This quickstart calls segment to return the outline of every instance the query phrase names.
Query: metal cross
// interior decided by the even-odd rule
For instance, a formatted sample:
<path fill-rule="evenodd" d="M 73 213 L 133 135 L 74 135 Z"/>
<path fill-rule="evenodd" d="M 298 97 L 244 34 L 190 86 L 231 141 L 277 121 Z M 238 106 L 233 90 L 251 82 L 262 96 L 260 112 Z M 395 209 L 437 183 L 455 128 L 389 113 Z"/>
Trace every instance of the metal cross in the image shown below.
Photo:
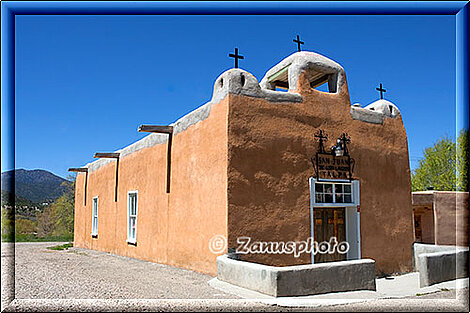
<path fill-rule="evenodd" d="M 338 138 L 342 141 L 343 145 L 344 155 L 348 155 L 349 153 L 349 152 L 347 148 L 347 144 L 351 142 L 350 138 L 347 133 L 344 133 Z"/>
<path fill-rule="evenodd" d="M 297 34 L 297 39 L 295 40 L 294 38 L 293 42 L 296 42 L 298 47 L 298 50 L 300 53 L 301 49 L 300 45 L 303 44 L 304 44 L 304 42 L 300 40 L 299 34 L 298 36 Z"/>
<path fill-rule="evenodd" d="M 377 91 L 380 91 L 380 98 L 383 99 L 383 92 L 386 92 L 386 90 L 382 88 L 382 83 L 380 83 L 380 88 L 376 88 Z"/>
<path fill-rule="evenodd" d="M 244 59 L 244 56 L 238 54 L 238 48 L 235 48 L 235 54 L 230 53 L 229 56 L 229 57 L 233 57 L 235 60 L 235 68 L 238 68 L 238 59 Z"/>
<path fill-rule="evenodd" d="M 314 137 L 319 139 L 319 152 L 321 153 L 325 153 L 323 142 L 327 140 L 328 138 L 326 134 L 320 129 L 314 136 Z"/>

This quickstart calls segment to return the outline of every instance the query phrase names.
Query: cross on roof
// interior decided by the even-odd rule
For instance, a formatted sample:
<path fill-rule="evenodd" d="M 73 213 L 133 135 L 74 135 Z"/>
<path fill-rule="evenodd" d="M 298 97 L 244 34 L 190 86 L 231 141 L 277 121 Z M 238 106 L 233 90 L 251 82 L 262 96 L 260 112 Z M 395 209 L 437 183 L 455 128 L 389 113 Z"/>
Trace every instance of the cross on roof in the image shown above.
<path fill-rule="evenodd" d="M 325 142 L 328 138 L 326 134 L 320 129 L 314 136 L 314 137 L 319 139 L 319 152 L 321 153 L 325 153 L 323 142 L 324 140 Z"/>
<path fill-rule="evenodd" d="M 323 132 L 324 131 L 320 129 L 315 135 L 315 138 L 319 138 L 319 140 L 326 140 L 328 138 L 326 134 Z"/>
<path fill-rule="evenodd" d="M 341 140 L 345 143 L 350 143 L 350 138 L 348 134 L 347 133 L 343 133 L 340 137 Z"/>
<path fill-rule="evenodd" d="M 235 54 L 230 53 L 229 56 L 229 57 L 233 57 L 235 60 L 235 68 L 238 68 L 238 59 L 244 59 L 244 56 L 238 54 L 238 48 L 235 48 Z"/>
<path fill-rule="evenodd" d="M 304 44 L 304 42 L 300 40 L 299 34 L 298 36 L 297 34 L 297 39 L 294 39 L 293 42 L 296 42 L 298 47 L 298 50 L 300 53 L 301 49 L 300 45 L 303 44 Z"/>
<path fill-rule="evenodd" d="M 380 83 L 380 88 L 376 88 L 377 91 L 380 91 L 380 98 L 383 99 L 383 92 L 386 92 L 386 90 L 382 88 L 382 83 Z"/>
<path fill-rule="evenodd" d="M 347 133 L 343 133 L 339 138 L 342 142 L 343 143 L 344 155 L 348 155 L 349 153 L 347 148 L 347 144 L 351 142 L 349 135 Z"/>

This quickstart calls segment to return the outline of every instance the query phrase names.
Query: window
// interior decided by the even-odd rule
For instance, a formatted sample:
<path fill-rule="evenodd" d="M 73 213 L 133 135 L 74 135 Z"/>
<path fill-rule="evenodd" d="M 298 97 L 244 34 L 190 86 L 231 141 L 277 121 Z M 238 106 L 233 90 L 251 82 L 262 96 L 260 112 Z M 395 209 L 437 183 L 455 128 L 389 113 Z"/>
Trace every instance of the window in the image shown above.
<path fill-rule="evenodd" d="M 315 203 L 353 203 L 352 194 L 352 188 L 351 183 L 329 183 L 331 182 L 325 183 L 315 182 Z"/>
<path fill-rule="evenodd" d="M 276 85 L 275 87 L 275 91 L 288 92 L 288 88 L 283 87 L 279 86 Z"/>
<path fill-rule="evenodd" d="M 314 82 L 311 83 L 311 87 L 316 90 L 324 92 L 331 93 L 330 89 L 329 88 L 329 84 L 328 80 L 324 80 L 316 83 Z"/>
<path fill-rule="evenodd" d="M 128 221 L 127 238 L 127 242 L 130 243 L 136 243 L 136 237 L 137 215 L 137 191 L 133 192 L 129 192 L 128 195 Z"/>
<path fill-rule="evenodd" d="M 98 232 L 98 197 L 94 197 L 93 199 L 92 208 L 92 230 L 91 235 L 93 236 L 97 236 Z"/>
<path fill-rule="evenodd" d="M 352 201 L 351 184 L 335 184 L 335 202 L 338 203 L 351 203 Z"/>

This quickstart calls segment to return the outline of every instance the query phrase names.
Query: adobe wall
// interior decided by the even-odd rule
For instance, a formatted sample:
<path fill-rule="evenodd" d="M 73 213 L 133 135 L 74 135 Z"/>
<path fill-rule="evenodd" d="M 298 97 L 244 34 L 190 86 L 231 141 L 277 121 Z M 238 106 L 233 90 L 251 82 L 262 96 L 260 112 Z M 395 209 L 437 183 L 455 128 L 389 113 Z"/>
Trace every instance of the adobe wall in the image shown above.
<path fill-rule="evenodd" d="M 422 218 L 422 233 L 423 243 L 435 243 L 435 237 L 434 228 L 435 230 L 434 221 L 434 212 L 432 209 L 428 209 L 423 211 Z"/>
<path fill-rule="evenodd" d="M 411 270 L 411 249 L 413 241 L 411 194 L 407 139 L 401 116 L 384 119 L 383 124 L 366 123 L 352 118 L 346 82 L 338 94 L 324 93 L 311 88 L 304 74 L 300 74 L 296 90 L 304 100 L 300 103 L 290 102 L 274 103 L 258 97 L 251 97 L 241 94 L 229 95 L 228 132 L 228 234 L 229 248 L 237 248 L 236 238 L 242 236 L 251 237 L 253 241 L 296 241 L 305 240 L 310 236 L 309 189 L 308 181 L 314 174 L 310 158 L 315 155 L 318 145 L 314 137 L 316 130 L 323 129 L 330 137 L 325 147 L 330 148 L 344 131 L 351 137 L 350 154 L 356 161 L 354 176 L 360 180 L 361 200 L 361 233 L 362 257 L 375 259 L 378 273 L 406 272 Z M 283 265 L 306 264 L 310 262 L 310 255 L 304 254 L 297 259 L 290 255 L 273 255 L 255 254 L 243 255 L 241 259 L 271 265 Z"/>
<path fill-rule="evenodd" d="M 468 246 L 468 225 L 469 211 L 468 207 L 469 199 L 469 192 L 446 192 L 440 191 L 434 193 L 435 226 L 436 244 L 443 245 L 451 245 Z"/>
<path fill-rule="evenodd" d="M 296 77 L 289 71 L 289 82 L 296 81 L 296 89 L 286 92 L 277 92 L 261 86 L 251 74 L 239 69 L 228 70 L 216 80 L 212 102 L 189 114 L 182 123 L 176 122 L 172 151 L 171 194 L 166 194 L 166 140 L 153 142 L 143 139 L 137 143 L 138 149 L 125 148 L 119 163 L 119 201 L 114 203 L 115 161 L 100 160 L 89 165 L 87 205 L 83 206 L 83 173 L 76 176 L 75 245 L 195 270 L 216 275 L 216 255 L 209 250 L 210 239 L 217 235 L 228 236 L 229 248 L 237 248 L 236 237 L 248 236 L 257 241 L 305 241 L 310 235 L 309 189 L 308 181 L 314 174 L 310 159 L 315 153 L 318 145 L 313 134 L 321 128 L 330 136 L 326 148 L 330 147 L 344 131 L 351 136 L 350 154 L 356 161 L 354 177 L 360 180 L 361 199 L 361 237 L 362 257 L 375 259 L 378 273 L 405 272 L 411 270 L 411 247 L 413 239 L 410 175 L 406 133 L 400 116 L 391 118 L 366 110 L 351 108 L 344 72 L 335 77 L 343 84 L 336 95 L 313 90 L 300 64 L 290 66 L 301 76 Z M 137 246 L 127 245 L 127 191 L 138 190 Z M 245 256 L 245 260 L 278 266 L 310 263 L 310 255 L 304 254 L 295 259 L 292 255 L 258 255 Z M 98 239 L 91 239 L 91 223 L 92 197 L 99 197 Z M 335 68 L 334 61 L 313 65 L 328 71 Z M 299 52 L 291 58 L 308 58 L 310 53 Z"/>
<path fill-rule="evenodd" d="M 171 193 L 166 193 L 166 175 L 167 141 L 152 145 L 127 154 L 119 159 L 118 202 L 114 202 L 115 174 L 116 161 L 89 164 L 87 199 L 86 207 L 83 203 L 84 173 L 78 173 L 76 184 L 74 246 L 93 249 L 185 268 L 216 275 L 216 255 L 210 252 L 208 243 L 214 235 L 227 235 L 227 100 L 210 104 L 210 112 L 207 117 L 188 126 L 184 126 L 173 136 L 171 168 Z M 138 190 L 137 246 L 127 244 L 127 192 Z M 92 199 L 99 195 L 98 226 L 98 239 L 91 238 L 92 206 Z"/>

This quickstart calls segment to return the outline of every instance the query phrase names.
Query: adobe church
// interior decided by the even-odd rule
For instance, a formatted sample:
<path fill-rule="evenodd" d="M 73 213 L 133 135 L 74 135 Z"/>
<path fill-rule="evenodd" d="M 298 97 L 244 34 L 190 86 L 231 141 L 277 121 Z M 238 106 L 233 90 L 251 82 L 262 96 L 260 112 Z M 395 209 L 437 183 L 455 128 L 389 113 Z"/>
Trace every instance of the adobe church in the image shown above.
<path fill-rule="evenodd" d="M 75 205 L 74 245 L 175 266 L 213 275 L 217 274 L 216 256 L 236 251 L 239 237 L 250 237 L 252 241 L 273 242 L 303 241 L 312 236 L 317 241 L 328 241 L 333 235 L 339 242 L 348 241 L 349 248 L 346 254 L 317 255 L 304 253 L 297 257 L 292 254 L 251 253 L 239 256 L 246 261 L 276 266 L 283 266 L 370 258 L 376 261 L 376 274 L 411 272 L 411 256 L 414 237 L 407 137 L 399 109 L 389 101 L 381 99 L 363 107 L 359 104 L 351 105 L 345 71 L 339 64 L 317 53 L 302 51 L 289 56 L 269 70 L 260 82 L 248 72 L 237 67 L 224 72 L 216 79 L 211 100 L 170 125 L 142 125 L 137 130 L 151 133 L 142 139 L 118 151 L 95 153 L 97 160 L 77 170 Z M 220 252 L 214 253 L 211 245 L 214 238 L 225 238 Z M 316 88 L 326 83 L 329 91 L 321 91 Z"/>

